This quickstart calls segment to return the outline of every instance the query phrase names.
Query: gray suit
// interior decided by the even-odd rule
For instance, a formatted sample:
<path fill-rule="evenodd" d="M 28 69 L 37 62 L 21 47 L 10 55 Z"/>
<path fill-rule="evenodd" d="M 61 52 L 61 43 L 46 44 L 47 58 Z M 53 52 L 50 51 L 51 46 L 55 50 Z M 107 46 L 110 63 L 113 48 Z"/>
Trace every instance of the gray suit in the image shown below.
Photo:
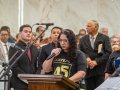
<path fill-rule="evenodd" d="M 0 64 L 1 66 L 3 62 L 6 62 L 5 52 L 1 41 L 0 42 Z M 10 44 L 11 43 L 7 43 L 8 47 L 9 50 Z"/>
<path fill-rule="evenodd" d="M 7 62 L 9 60 L 6 60 L 6 57 L 3 44 L 2 43 L 0 39 L 0 72 L 1 72 L 3 68 L 2 65 L 3 62 Z M 1 86 L 0 90 L 4 90 L 4 86 L 4 82 L 0 82 L 0 88 Z M 10 44 L 11 43 L 7 43 L 8 50 L 9 50 Z M 8 83 L 5 83 L 5 87 L 7 84 Z M 1 76 L 3 72 L 2 72 L 0 76 Z M 5 90 L 7 90 L 7 86 L 6 89 Z M 7 78 L 7 77 L 6 76 L 6 78 Z M 3 81 L 3 78 L 2 79 Z"/>

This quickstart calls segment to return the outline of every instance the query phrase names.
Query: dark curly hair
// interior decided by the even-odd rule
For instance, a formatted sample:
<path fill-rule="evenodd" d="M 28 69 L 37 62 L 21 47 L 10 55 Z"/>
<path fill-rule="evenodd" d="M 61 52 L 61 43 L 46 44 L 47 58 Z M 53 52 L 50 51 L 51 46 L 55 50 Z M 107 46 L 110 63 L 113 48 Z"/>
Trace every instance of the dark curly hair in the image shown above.
<path fill-rule="evenodd" d="M 62 31 L 58 38 L 59 41 L 61 34 L 67 35 L 66 36 L 69 42 L 69 48 L 67 56 L 67 59 L 70 60 L 70 61 L 75 59 L 76 55 L 77 45 L 75 35 L 73 31 L 69 29 L 64 29 L 63 32 Z M 58 43 L 58 47 L 61 48 L 60 43 Z M 62 50 L 62 52 L 63 52 L 63 51 Z"/>

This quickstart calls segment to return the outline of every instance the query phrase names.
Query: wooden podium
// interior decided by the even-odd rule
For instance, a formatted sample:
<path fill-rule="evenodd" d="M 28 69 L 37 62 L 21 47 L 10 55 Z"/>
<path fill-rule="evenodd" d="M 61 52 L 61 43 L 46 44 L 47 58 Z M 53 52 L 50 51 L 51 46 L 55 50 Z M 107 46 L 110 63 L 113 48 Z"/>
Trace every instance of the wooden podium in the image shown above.
<path fill-rule="evenodd" d="M 56 75 L 58 76 L 54 75 L 45 75 L 31 74 L 19 74 L 18 76 L 21 80 L 29 82 L 28 83 L 28 90 L 76 90 L 74 89 L 78 88 L 79 85 L 68 79 L 63 76 Z"/>

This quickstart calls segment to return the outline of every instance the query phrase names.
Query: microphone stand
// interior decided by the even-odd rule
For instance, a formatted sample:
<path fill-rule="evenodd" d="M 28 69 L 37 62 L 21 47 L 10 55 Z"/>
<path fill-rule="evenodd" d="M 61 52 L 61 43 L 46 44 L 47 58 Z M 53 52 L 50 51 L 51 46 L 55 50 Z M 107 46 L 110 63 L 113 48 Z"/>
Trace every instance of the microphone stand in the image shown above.
<path fill-rule="evenodd" d="M 27 51 L 28 49 L 29 48 L 39 39 L 44 32 L 48 29 L 49 25 L 46 25 L 46 27 L 44 31 L 30 44 L 28 45 L 27 46 L 23 52 L 13 61 L 15 62 L 13 62 L 9 65 L 7 66 L 9 67 L 5 67 L 6 69 L 6 71 L 0 76 L 0 80 L 6 75 L 8 75 L 11 69 L 17 62 Z M 15 55 L 12 56 L 10 60 L 11 63 L 12 60 L 18 52 L 16 52 Z M 10 90 L 10 86 L 9 84 L 8 90 Z M 10 82 L 10 77 L 9 80 L 8 82 Z M 3 71 L 3 70 L 2 69 L 2 71 Z"/>
<path fill-rule="evenodd" d="M 4 74 L 4 72 L 6 72 L 7 69 L 7 66 L 9 66 L 9 65 L 12 61 L 15 56 L 19 53 L 19 50 L 15 52 L 15 54 L 10 58 L 9 63 L 7 64 L 7 63 L 3 63 L 3 65 L 2 65 L 4 68 L 0 71 L 0 74 L 1 76 L 0 76 L 0 79 L 1 81 L 4 81 L 4 90 L 6 90 L 6 86 L 7 84 L 6 83 L 8 81 L 8 87 L 7 90 L 10 90 L 10 76 L 11 76 L 11 73 L 10 72 L 5 74 L 5 75 L 3 75 Z M 8 76 L 8 80 L 6 80 L 6 76 Z M 1 80 L 4 77 L 4 80 Z M 5 71 L 3 72 L 3 71 Z M 1 74 L 2 74 L 2 75 Z"/>

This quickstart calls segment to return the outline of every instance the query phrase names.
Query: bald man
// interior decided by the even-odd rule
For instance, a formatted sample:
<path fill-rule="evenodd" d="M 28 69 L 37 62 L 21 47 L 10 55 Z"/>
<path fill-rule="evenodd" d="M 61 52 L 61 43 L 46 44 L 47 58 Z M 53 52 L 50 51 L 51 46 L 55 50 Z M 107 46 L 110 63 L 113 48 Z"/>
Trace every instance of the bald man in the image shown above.
<path fill-rule="evenodd" d="M 105 76 L 104 72 L 106 64 L 107 61 L 112 50 L 111 51 L 111 47 L 109 37 L 98 32 L 99 25 L 97 21 L 93 20 L 89 20 L 87 23 L 86 27 L 87 31 L 88 34 L 81 38 L 79 48 L 80 46 L 80 50 L 82 51 L 86 54 L 87 60 L 87 64 L 88 62 L 87 67 L 88 65 L 87 70 L 87 72 L 85 80 L 86 84 L 86 86 L 87 90 L 93 90 L 101 84 L 104 80 L 104 74 Z"/>

